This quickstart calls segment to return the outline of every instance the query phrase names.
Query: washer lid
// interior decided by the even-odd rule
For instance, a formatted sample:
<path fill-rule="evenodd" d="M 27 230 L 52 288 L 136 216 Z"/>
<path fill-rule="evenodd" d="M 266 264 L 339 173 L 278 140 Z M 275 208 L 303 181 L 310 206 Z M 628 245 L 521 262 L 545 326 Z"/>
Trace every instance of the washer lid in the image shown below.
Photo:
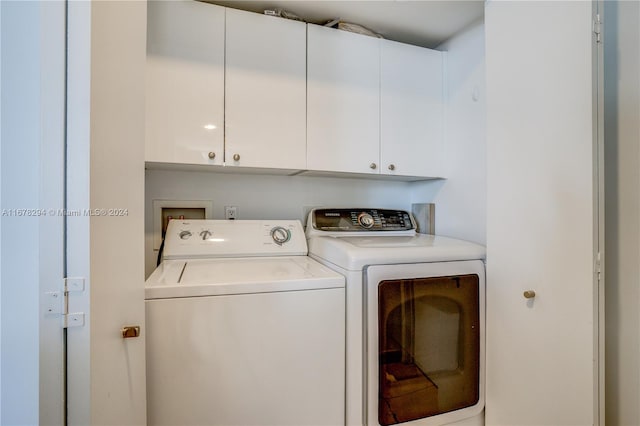
<path fill-rule="evenodd" d="M 323 236 L 310 238 L 308 242 L 310 255 L 336 265 L 347 270 L 361 270 L 368 265 L 437 262 L 484 259 L 487 252 L 483 246 L 470 242 L 438 236 L 418 234 L 413 236 L 397 236 L 327 237 Z"/>
<path fill-rule="evenodd" d="M 147 280 L 145 288 L 146 300 L 168 298 L 258 293 L 338 288 L 344 287 L 344 277 L 306 256 L 242 258 L 181 260 L 169 260 L 162 263 Z"/>

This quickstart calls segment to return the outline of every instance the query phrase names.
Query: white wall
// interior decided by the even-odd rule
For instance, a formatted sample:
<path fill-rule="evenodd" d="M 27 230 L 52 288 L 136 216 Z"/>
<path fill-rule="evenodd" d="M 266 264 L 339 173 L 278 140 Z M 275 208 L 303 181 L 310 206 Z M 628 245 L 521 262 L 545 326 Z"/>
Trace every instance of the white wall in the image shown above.
<path fill-rule="evenodd" d="M 640 406 L 638 400 L 640 393 L 640 145 L 640 55 L 640 2 L 614 2 L 605 2 L 604 24 L 605 62 L 605 150 L 606 232 L 605 251 L 606 277 L 606 425 L 640 425 Z"/>
<path fill-rule="evenodd" d="M 0 423 L 9 425 L 39 424 L 39 410 L 39 335 L 38 324 L 39 278 L 38 267 L 39 235 L 37 218 L 3 216 L 1 241 L 3 257 L 1 276 L 2 287 L 1 334 L 3 348 L 12 348 L 2 352 L 2 416 Z M 38 198 L 39 162 L 39 125 L 40 101 L 38 68 L 40 57 L 38 3 L 31 3 L 27 6 L 14 2 L 2 2 L 0 6 L 2 10 L 2 115 L 2 163 L 0 168 L 2 175 L 2 209 L 34 208 L 39 206 Z"/>
<path fill-rule="evenodd" d="M 412 203 L 423 202 L 424 192 L 437 192 L 433 200 L 436 204 L 436 234 L 459 238 L 476 242 L 484 245 L 486 241 L 486 141 L 485 118 L 485 97 L 484 26 L 482 21 L 472 25 L 437 48 L 446 51 L 446 97 L 447 101 L 445 129 L 446 151 L 445 156 L 447 181 L 413 183 Z"/>
<path fill-rule="evenodd" d="M 213 200 L 213 219 L 224 219 L 224 206 L 238 206 L 238 219 L 298 219 L 305 223 L 308 207 L 325 206 L 366 206 L 382 208 L 398 208 L 410 210 L 412 183 L 405 182 L 361 179 L 299 176 L 255 175 L 228 173 L 198 172 L 156 170 L 147 170 L 145 199 L 146 271 L 147 277 L 156 267 L 157 251 L 153 251 L 153 229 L 152 204 L 153 200 Z M 430 202 L 429 191 L 425 191 L 419 202 Z"/>

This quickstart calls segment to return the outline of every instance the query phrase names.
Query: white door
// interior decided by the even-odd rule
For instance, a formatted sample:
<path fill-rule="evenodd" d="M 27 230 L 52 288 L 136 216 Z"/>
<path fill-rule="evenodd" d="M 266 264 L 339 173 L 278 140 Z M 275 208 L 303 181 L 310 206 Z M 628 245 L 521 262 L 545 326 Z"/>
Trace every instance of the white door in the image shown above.
<path fill-rule="evenodd" d="M 308 25 L 308 34 L 307 119 L 307 167 L 311 170 L 317 170 L 379 174 L 379 107 L 380 103 L 379 90 L 379 57 L 380 39 L 315 25 Z"/>
<path fill-rule="evenodd" d="M 306 169 L 306 23 L 232 9 L 226 9 L 225 96 L 225 162 L 226 166 L 261 167 L 288 169 Z"/>
<path fill-rule="evenodd" d="M 599 276 L 602 234 L 601 221 L 601 147 L 599 143 L 598 70 L 599 56 L 594 33 L 594 2 L 494 2 L 486 3 L 487 122 L 488 166 L 487 295 L 487 382 L 486 423 L 492 425 L 586 425 L 601 424 L 602 385 L 601 381 L 602 303 Z"/>
<path fill-rule="evenodd" d="M 444 111 L 443 88 L 443 53 L 438 51 L 386 40 L 381 41 L 380 70 L 380 174 L 441 177 L 443 173 L 442 166 Z"/>
<path fill-rule="evenodd" d="M 68 2 L 67 154 L 67 208 L 80 214 L 67 219 L 67 275 L 84 278 L 84 291 L 69 293 L 69 310 L 73 313 L 84 312 L 84 326 L 69 328 L 67 334 L 68 356 L 67 361 L 68 425 L 141 425 L 146 423 L 144 291 L 144 197 L 145 55 L 146 2 Z M 123 338 L 122 329 L 126 326 L 139 326 L 142 334 L 137 338 Z"/>

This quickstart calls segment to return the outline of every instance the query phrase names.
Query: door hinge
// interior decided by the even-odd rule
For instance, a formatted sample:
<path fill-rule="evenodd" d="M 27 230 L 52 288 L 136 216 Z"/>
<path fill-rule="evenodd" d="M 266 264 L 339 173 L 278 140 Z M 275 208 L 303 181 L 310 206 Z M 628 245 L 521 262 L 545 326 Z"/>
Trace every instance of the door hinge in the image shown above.
<path fill-rule="evenodd" d="M 593 32 L 595 36 L 596 43 L 601 43 L 602 37 L 602 23 L 601 19 L 600 14 L 596 14 L 593 23 Z"/>
<path fill-rule="evenodd" d="M 596 271 L 598 281 L 601 281 L 602 267 L 602 257 L 601 252 L 598 252 L 596 256 L 595 267 L 595 273 Z"/>
<path fill-rule="evenodd" d="M 45 315 L 61 315 L 63 320 L 61 325 L 65 328 L 72 327 L 79 327 L 84 325 L 84 320 L 85 314 L 82 312 L 69 312 L 69 294 L 74 293 L 83 292 L 85 288 L 85 279 L 82 277 L 69 277 L 63 279 L 63 287 L 61 291 L 47 292 L 44 295 L 44 311 Z"/>
<path fill-rule="evenodd" d="M 82 312 L 69 312 L 69 294 L 83 292 L 85 289 L 85 281 L 84 277 L 66 277 L 64 280 L 64 303 L 65 307 L 63 315 L 63 326 L 64 328 L 84 326 L 84 318 L 85 314 Z"/>

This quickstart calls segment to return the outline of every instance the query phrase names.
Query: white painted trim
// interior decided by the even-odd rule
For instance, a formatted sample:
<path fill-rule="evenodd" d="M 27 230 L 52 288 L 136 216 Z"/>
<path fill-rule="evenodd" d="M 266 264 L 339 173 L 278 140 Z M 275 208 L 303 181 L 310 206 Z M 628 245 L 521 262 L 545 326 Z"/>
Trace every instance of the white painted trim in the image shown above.
<path fill-rule="evenodd" d="M 89 191 L 90 179 L 89 175 L 90 107 L 91 81 L 91 21 L 92 3 L 71 1 L 68 5 L 67 111 L 67 210 L 80 210 L 90 208 Z M 90 344 L 90 326 L 68 329 L 67 348 L 67 422 L 70 426 L 91 424 L 91 409 Z M 71 276 L 86 277 L 90 276 L 89 253 L 88 249 L 90 238 L 89 228 L 90 218 L 85 216 L 67 218 L 67 275 Z M 85 312 L 85 322 L 90 325 L 91 317 L 90 306 L 91 284 L 88 279 L 86 291 L 69 297 L 69 312 Z"/>
<path fill-rule="evenodd" d="M 593 82 L 593 175 L 594 227 L 593 233 L 594 241 L 594 263 L 595 268 L 593 288 L 594 306 L 594 390 L 594 424 L 604 426 L 605 422 L 605 292 L 605 194 L 604 177 L 605 173 L 604 152 L 604 62 L 603 53 L 604 47 L 603 34 L 599 33 L 600 40 L 597 44 L 594 35 L 592 44 Z M 597 18 L 601 23 L 604 18 L 604 2 L 600 0 L 594 0 L 592 14 L 594 21 L 594 30 Z"/>
<path fill-rule="evenodd" d="M 1 83 L 2 79 L 2 52 L 0 47 L 0 204 L 2 199 L 2 176 L 1 172 L 2 156 L 2 149 L 3 141 L 1 129 L 2 127 L 2 104 L 1 99 L 2 87 Z M 1 384 L 3 383 L 2 378 L 2 347 L 3 335 L 2 328 L 0 325 L 0 423 L 2 423 L 2 404 L 3 406 L 2 390 L 3 386 Z M 2 267 L 2 261 L 1 238 L 0 240 L 0 320 L 2 317 L 2 273 L 1 275 Z M 2 8 L 0 5 L 0 46 L 2 45 Z M 2 234 L 2 221 L 0 218 L 0 237 Z"/>
<path fill-rule="evenodd" d="M 48 292 L 61 291 L 64 274 L 64 216 L 59 213 L 64 207 L 65 106 L 66 14 L 66 1 L 39 2 L 41 19 L 40 45 L 42 49 L 40 56 L 39 77 L 39 85 L 41 89 L 41 110 L 40 155 L 38 163 L 40 176 L 39 189 L 40 207 L 48 213 L 39 218 L 39 266 L 40 298 L 39 332 L 40 354 L 39 358 L 40 374 L 40 388 L 39 416 L 40 424 L 53 425 L 63 425 L 65 420 L 64 400 L 65 375 L 64 360 L 64 331 L 60 314 L 46 314 L 45 307 L 46 299 L 42 296 Z"/>

